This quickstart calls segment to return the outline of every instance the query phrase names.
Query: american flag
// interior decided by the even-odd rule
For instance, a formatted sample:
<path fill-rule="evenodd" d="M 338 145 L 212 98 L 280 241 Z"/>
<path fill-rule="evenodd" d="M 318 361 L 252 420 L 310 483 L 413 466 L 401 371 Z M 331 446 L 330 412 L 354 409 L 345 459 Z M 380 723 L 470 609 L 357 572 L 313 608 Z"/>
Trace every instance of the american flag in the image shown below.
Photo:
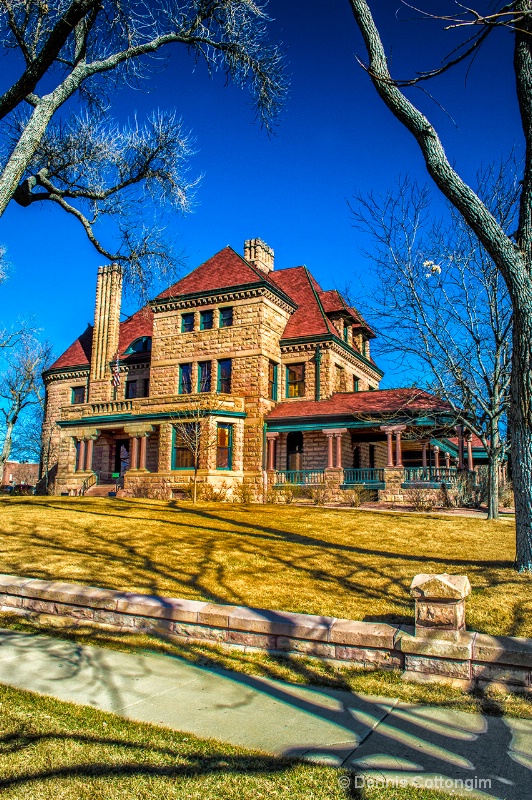
<path fill-rule="evenodd" d="M 114 388 L 118 388 L 120 385 L 120 378 L 119 355 L 118 350 L 116 353 L 115 360 L 112 377 L 112 384 Z"/>

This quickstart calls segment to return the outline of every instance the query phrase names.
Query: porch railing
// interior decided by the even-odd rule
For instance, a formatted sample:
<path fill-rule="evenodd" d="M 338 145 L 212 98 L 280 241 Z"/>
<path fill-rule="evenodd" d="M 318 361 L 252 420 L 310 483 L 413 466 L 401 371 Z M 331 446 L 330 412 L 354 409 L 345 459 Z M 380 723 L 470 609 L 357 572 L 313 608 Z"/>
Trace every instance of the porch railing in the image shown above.
<path fill-rule="evenodd" d="M 98 474 L 94 472 L 83 480 L 79 491 L 80 495 L 84 495 L 91 487 L 99 483 Z"/>
<path fill-rule="evenodd" d="M 449 483 L 455 481 L 457 474 L 457 467 L 444 467 L 440 468 L 432 467 L 406 467 L 404 470 L 404 483 Z"/>
<path fill-rule="evenodd" d="M 355 469 L 344 469 L 344 475 L 343 480 L 344 484 L 365 484 L 384 483 L 384 470 L 381 468 L 357 468 Z"/>
<path fill-rule="evenodd" d="M 310 485 L 324 483 L 324 470 L 282 470 L 276 472 L 276 484 L 280 485 L 283 484 Z"/>

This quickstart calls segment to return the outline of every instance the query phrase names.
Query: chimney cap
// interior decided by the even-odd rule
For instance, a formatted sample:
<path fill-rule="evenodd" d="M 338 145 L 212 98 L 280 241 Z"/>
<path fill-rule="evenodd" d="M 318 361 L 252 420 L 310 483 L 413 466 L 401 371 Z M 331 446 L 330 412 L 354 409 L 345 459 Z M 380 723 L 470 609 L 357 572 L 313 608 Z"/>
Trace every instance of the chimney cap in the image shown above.
<path fill-rule="evenodd" d="M 274 252 L 272 248 L 258 237 L 244 241 L 244 258 L 257 268 L 267 273 L 273 271 L 274 267 Z"/>

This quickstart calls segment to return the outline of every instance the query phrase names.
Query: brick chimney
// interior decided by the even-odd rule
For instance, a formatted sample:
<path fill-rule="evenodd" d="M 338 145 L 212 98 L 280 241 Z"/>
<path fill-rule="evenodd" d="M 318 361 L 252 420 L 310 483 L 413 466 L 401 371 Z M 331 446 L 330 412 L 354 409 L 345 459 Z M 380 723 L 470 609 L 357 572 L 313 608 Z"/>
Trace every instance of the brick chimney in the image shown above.
<path fill-rule="evenodd" d="M 244 244 L 244 258 L 256 267 L 266 273 L 268 273 L 274 270 L 274 250 L 258 237 L 254 239 L 246 240 Z"/>
<path fill-rule="evenodd" d="M 116 264 L 99 267 L 97 279 L 95 313 L 92 347 L 89 398 L 91 402 L 108 401 L 112 399 L 112 377 L 110 363 L 116 355 L 118 349 L 122 284 L 123 277 L 121 265 Z"/>

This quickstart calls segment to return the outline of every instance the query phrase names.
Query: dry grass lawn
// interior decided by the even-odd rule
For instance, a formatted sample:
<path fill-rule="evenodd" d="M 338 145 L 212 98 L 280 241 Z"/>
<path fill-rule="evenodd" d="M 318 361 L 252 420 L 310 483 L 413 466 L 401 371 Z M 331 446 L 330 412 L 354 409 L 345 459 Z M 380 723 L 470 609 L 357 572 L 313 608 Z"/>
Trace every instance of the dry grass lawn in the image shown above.
<path fill-rule="evenodd" d="M 0 499 L 0 572 L 88 584 L 97 586 L 363 620 L 412 622 L 413 603 L 407 591 L 413 576 L 421 572 L 448 572 L 468 575 L 474 590 L 468 606 L 468 628 L 495 635 L 532 636 L 532 579 L 512 569 L 515 554 L 513 521 L 490 522 L 464 517 L 386 513 L 306 507 L 171 503 L 157 501 L 86 498 L 18 498 Z"/>

